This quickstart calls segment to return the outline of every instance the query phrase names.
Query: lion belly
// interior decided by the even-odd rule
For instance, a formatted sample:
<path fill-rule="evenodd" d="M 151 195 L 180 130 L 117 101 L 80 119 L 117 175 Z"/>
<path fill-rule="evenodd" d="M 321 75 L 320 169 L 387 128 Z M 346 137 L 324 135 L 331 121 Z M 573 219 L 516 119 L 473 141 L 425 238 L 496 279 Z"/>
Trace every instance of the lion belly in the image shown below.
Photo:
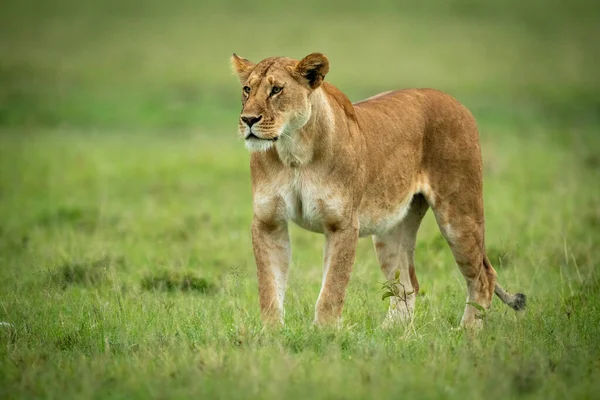
<path fill-rule="evenodd" d="M 394 209 L 388 210 L 370 210 L 369 212 L 359 213 L 359 236 L 363 237 L 371 235 L 381 235 L 389 231 L 403 220 L 409 211 L 412 195 Z M 320 212 L 314 212 L 306 215 L 305 210 L 314 208 L 308 203 L 304 202 L 299 198 L 294 202 L 290 202 L 286 208 L 290 211 L 288 215 L 290 220 L 302 228 L 317 233 L 324 233 L 324 227 L 327 222 L 327 218 Z M 330 203 L 329 207 L 336 207 Z"/>
<path fill-rule="evenodd" d="M 412 194 L 396 204 L 383 208 L 374 208 L 367 210 L 359 210 L 359 219 L 360 227 L 359 234 L 361 237 L 371 235 L 381 235 L 389 231 L 400 223 L 406 216 L 410 208 L 410 206 L 413 195 Z"/>
<path fill-rule="evenodd" d="M 341 191 L 318 174 L 302 173 L 297 171 L 292 174 L 281 175 L 267 185 L 261 186 L 255 195 L 254 204 L 255 214 L 263 220 L 290 220 L 302 228 L 317 233 L 324 233 L 328 226 L 333 226 L 347 221 L 352 209 L 350 196 L 343 195 Z M 413 195 L 412 190 L 403 193 L 396 193 L 395 197 L 384 200 L 380 197 L 376 198 L 364 197 L 358 210 L 359 234 L 362 237 L 370 235 L 382 235 L 400 223 L 408 213 Z"/>
<path fill-rule="evenodd" d="M 288 191 L 283 195 L 287 218 L 306 230 L 318 233 L 324 233 L 325 226 L 338 220 L 343 220 L 347 217 L 344 213 L 344 199 L 334 196 L 324 188 L 319 188 L 305 184 L 301 187 L 290 186 Z M 384 234 L 402 221 L 408 213 L 412 198 L 412 194 L 396 204 L 379 207 L 360 208 L 358 217 L 359 221 L 359 236 L 378 235 Z"/>

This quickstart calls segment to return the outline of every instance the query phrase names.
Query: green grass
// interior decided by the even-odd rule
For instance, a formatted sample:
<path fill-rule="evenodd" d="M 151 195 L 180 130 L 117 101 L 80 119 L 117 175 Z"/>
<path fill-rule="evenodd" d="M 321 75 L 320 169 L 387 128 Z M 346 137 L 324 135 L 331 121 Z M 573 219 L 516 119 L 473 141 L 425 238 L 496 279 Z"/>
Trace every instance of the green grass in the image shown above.
<path fill-rule="evenodd" d="M 297 9 L 282 2 L 202 4 L 198 2 L 30 1 L 8 3 L 0 14 L 0 323 L 0 375 L 0 398 L 454 398 L 594 398 L 600 391 L 600 191 L 600 126 L 595 38 L 599 35 L 598 8 L 584 2 L 503 2 L 491 4 L 467 1 L 400 3 L 385 0 L 327 5 L 310 0 Z M 472 109 L 479 122 L 484 155 L 487 250 L 505 288 L 529 295 L 529 308 L 518 315 L 495 299 L 483 332 L 473 336 L 457 329 L 465 302 L 465 284 L 430 214 L 426 217 L 417 243 L 416 266 L 421 288 L 413 327 L 381 330 L 387 304 L 381 301 L 383 279 L 369 240 L 360 241 L 341 330 L 316 330 L 310 325 L 320 284 L 323 237 L 292 227 L 293 262 L 286 300 L 286 327 L 264 332 L 259 321 L 257 287 L 250 237 L 251 199 L 247 153 L 235 136 L 240 87 L 229 69 L 228 58 L 233 51 L 254 60 L 276 54 L 300 57 L 315 50 L 327 53 L 332 64 L 329 79 L 356 100 L 395 87 L 429 86 L 449 91 Z"/>

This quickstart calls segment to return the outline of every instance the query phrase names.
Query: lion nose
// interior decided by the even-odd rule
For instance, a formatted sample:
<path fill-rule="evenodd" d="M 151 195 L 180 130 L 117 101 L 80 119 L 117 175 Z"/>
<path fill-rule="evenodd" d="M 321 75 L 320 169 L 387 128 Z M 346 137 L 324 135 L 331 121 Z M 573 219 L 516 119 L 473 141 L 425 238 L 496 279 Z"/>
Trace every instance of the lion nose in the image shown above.
<path fill-rule="evenodd" d="M 252 127 L 255 123 L 259 122 L 262 118 L 262 116 L 257 116 L 259 117 L 253 116 L 241 116 L 241 120 L 245 123 L 250 127 Z"/>

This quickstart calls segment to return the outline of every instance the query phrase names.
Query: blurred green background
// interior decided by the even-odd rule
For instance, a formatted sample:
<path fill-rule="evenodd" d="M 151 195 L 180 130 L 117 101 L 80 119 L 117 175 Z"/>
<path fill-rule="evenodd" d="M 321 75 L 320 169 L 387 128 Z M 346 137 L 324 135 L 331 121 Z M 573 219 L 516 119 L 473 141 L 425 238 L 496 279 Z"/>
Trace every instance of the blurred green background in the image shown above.
<path fill-rule="evenodd" d="M 514 118 L 525 118 L 538 111 L 551 118 L 570 123 L 597 117 L 599 84 L 597 69 L 599 29 L 597 4 L 590 1 L 500 1 L 496 2 L 427 0 L 418 2 L 386 1 L 303 1 L 300 5 L 279 1 L 244 2 L 238 1 L 211 2 L 179 0 L 168 2 L 134 0 L 122 1 L 25 0 L 5 2 L 0 18 L 0 123 L 5 126 L 64 126 L 92 127 L 233 129 L 238 89 L 230 73 L 229 58 L 233 51 L 255 61 L 278 54 L 298 58 L 316 50 L 327 54 L 332 62 L 328 80 L 342 88 L 354 101 L 379 91 L 405 87 L 433 87 L 452 93 L 483 117 L 500 114 Z"/>
<path fill-rule="evenodd" d="M 591 1 L 475 1 L 469 0 L 289 2 L 275 1 L 8 0 L 0 5 L 0 398 L 375 398 L 592 398 L 600 392 L 600 280 L 600 95 L 600 5 Z M 495 300 L 481 335 L 473 337 L 456 330 L 465 303 L 465 284 L 431 214 L 426 216 L 417 242 L 416 267 L 421 286 L 414 325 L 390 330 L 379 329 L 387 308 L 379 290 L 383 279 L 368 239 L 360 242 L 340 331 L 317 331 L 310 325 L 320 285 L 323 237 L 292 227 L 293 259 L 286 304 L 286 326 L 275 332 L 263 332 L 258 316 L 257 286 L 250 234 L 252 213 L 247 150 L 236 136 L 241 88 L 228 63 L 233 51 L 256 62 L 275 54 L 299 58 L 317 50 L 329 56 L 331 69 L 327 79 L 356 101 L 382 91 L 406 87 L 434 87 L 454 95 L 474 113 L 480 127 L 484 164 L 487 251 L 504 287 L 529 295 L 529 309 L 518 316 Z"/>

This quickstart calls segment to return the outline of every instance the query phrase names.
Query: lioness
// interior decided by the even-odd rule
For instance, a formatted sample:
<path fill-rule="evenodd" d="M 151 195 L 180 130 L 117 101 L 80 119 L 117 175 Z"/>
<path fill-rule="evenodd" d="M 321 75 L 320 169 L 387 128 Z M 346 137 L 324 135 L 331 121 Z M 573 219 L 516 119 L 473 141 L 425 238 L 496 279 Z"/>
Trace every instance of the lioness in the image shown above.
<path fill-rule="evenodd" d="M 242 85 L 242 109 L 239 121 L 239 132 L 251 154 L 251 174 L 253 193 L 252 239 L 257 269 L 262 320 L 283 324 L 285 292 L 291 253 L 288 225 L 289 220 L 308 230 L 326 234 L 322 285 L 316 306 L 314 323 L 318 325 L 334 323 L 340 320 L 359 237 L 372 235 L 376 253 L 385 277 L 391 281 L 399 271 L 399 292 L 406 298 L 392 297 L 385 323 L 405 322 L 413 317 L 416 295 L 419 289 L 413 258 L 417 230 L 428 208 L 432 208 L 439 226 L 467 283 L 467 302 L 461 322 L 463 326 L 480 326 L 479 305 L 489 309 L 494 291 L 504 303 L 517 310 L 525 307 L 525 295 L 509 295 L 496 281 L 496 273 L 486 255 L 484 245 L 484 211 L 482 195 L 482 160 L 476 124 L 470 112 L 450 95 L 432 89 L 413 89 L 386 92 L 354 104 L 338 89 L 323 80 L 329 70 L 329 61 L 323 54 L 313 53 L 299 61 L 282 57 L 267 58 L 257 64 L 233 54 L 232 63 Z"/>

